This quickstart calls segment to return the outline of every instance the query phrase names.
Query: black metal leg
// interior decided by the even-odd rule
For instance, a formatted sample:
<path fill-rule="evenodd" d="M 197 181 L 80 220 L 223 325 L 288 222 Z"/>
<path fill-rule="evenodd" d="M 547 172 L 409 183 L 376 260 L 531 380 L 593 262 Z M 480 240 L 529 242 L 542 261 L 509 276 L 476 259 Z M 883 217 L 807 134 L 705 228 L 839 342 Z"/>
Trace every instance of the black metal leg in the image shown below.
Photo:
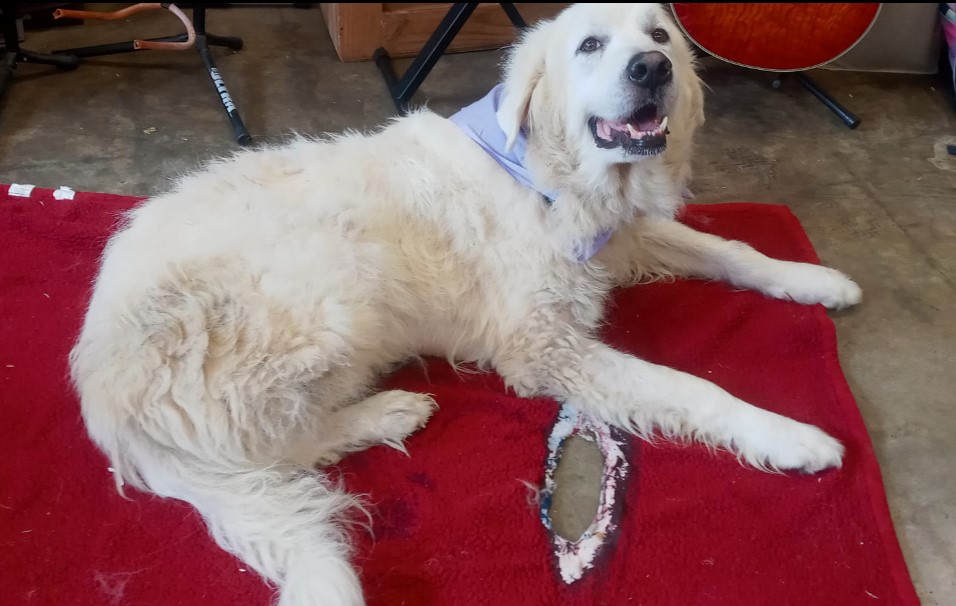
<path fill-rule="evenodd" d="M 196 4 L 193 8 L 192 21 L 196 34 L 195 47 L 208 72 L 227 115 L 236 142 L 241 145 L 248 145 L 253 139 L 244 124 L 209 50 L 209 45 L 222 46 L 235 50 L 241 50 L 244 42 L 240 37 L 220 36 L 206 33 L 205 4 Z M 139 51 L 134 46 L 133 40 L 132 41 L 53 51 L 57 59 L 61 60 L 69 56 L 74 62 L 81 58 Z M 150 41 L 171 42 L 184 42 L 189 37 L 185 34 L 150 39 Z"/>
<path fill-rule="evenodd" d="M 196 4 L 193 10 L 193 23 L 196 34 L 195 46 L 208 72 L 225 111 L 234 135 L 234 140 L 240 145 L 247 145 L 251 142 L 252 138 L 240 116 L 237 109 L 214 61 L 208 45 L 210 41 L 205 29 L 205 6 L 201 4 Z M 224 46 L 230 46 L 226 41 L 238 42 L 238 48 L 242 47 L 242 40 L 237 38 L 213 37 Z"/>
<path fill-rule="evenodd" d="M 817 85 L 811 78 L 802 73 L 797 73 L 796 77 L 811 93 L 842 120 L 848 128 L 853 129 L 857 128 L 861 122 L 860 118 L 846 109 L 824 90 Z"/>
<path fill-rule="evenodd" d="M 4 36 L 4 49 L 2 66 L 0 66 L 0 98 L 2 98 L 12 82 L 18 63 L 33 63 L 51 65 L 64 69 L 74 69 L 78 64 L 78 59 L 74 57 L 56 56 L 20 48 L 17 28 L 16 4 L 8 4 L 2 11 L 0 28 Z"/>
<path fill-rule="evenodd" d="M 477 6 L 477 3 L 456 3 L 452 6 L 401 79 L 396 78 L 390 58 L 384 48 L 377 49 L 372 57 L 382 73 L 391 96 L 399 113 L 403 115 L 407 113 L 409 101 L 425 79 Z"/>
<path fill-rule="evenodd" d="M 792 73 L 800 82 L 804 86 L 826 106 L 832 111 L 851 129 L 858 127 L 861 121 L 859 117 L 849 111 L 838 102 L 811 79 L 803 73 L 799 72 L 789 72 L 787 73 L 778 73 L 771 84 L 773 88 L 778 89 L 782 87 L 784 79 Z"/>
<path fill-rule="evenodd" d="M 196 4 L 193 9 L 192 18 L 194 28 L 197 35 L 206 35 L 205 22 L 205 4 Z"/>
<path fill-rule="evenodd" d="M 4 48 L 7 54 L 12 53 L 16 54 L 20 52 L 19 41 L 19 33 L 17 29 L 16 4 L 10 4 L 6 7 L 1 9 L 0 18 L 2 21 L 2 31 L 4 38 Z"/>
<path fill-rule="evenodd" d="M 2 99 L 13 78 L 17 62 L 17 52 L 5 52 L 2 66 L 0 66 L 0 99 Z"/>
<path fill-rule="evenodd" d="M 515 27 L 519 30 L 523 30 L 527 28 L 527 24 L 513 3 L 500 3 L 500 5 Z"/>
<path fill-rule="evenodd" d="M 196 35 L 196 47 L 210 76 L 225 110 L 233 132 L 235 141 L 241 145 L 248 145 L 252 139 L 242 120 L 214 61 L 207 45 L 206 35 Z"/>
<path fill-rule="evenodd" d="M 83 58 L 131 52 L 141 50 L 134 48 L 133 40 L 124 42 L 83 47 L 67 49 L 54 50 L 53 55 L 68 55 Z M 163 42 L 185 42 L 189 37 L 185 34 L 179 34 L 179 35 L 148 39 L 148 41 Z"/>
<path fill-rule="evenodd" d="M 375 51 L 373 58 L 385 81 L 389 93 L 399 113 L 403 115 L 407 113 L 411 99 L 443 54 L 477 7 L 477 3 L 454 3 L 403 76 L 399 79 L 395 74 L 391 59 L 384 48 L 380 48 Z M 509 3 L 500 4 L 514 25 L 520 29 L 528 27 L 514 5 Z"/>
<path fill-rule="evenodd" d="M 78 58 L 74 56 L 63 56 L 37 52 L 21 48 L 19 52 L 19 62 L 52 65 L 66 70 L 75 69 L 79 63 Z"/>

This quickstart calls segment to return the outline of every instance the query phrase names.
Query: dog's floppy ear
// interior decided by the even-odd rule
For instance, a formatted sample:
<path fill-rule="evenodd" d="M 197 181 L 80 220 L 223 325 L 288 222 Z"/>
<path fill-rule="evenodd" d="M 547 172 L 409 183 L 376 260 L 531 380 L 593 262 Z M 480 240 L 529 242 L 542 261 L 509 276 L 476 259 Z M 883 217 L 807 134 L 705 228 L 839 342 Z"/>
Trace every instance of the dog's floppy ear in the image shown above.
<path fill-rule="evenodd" d="M 550 22 L 542 22 L 534 28 L 525 32 L 510 52 L 505 66 L 504 89 L 496 115 L 498 124 L 507 137 L 506 149 L 510 150 L 515 142 L 523 125 L 528 117 L 529 107 L 532 94 L 544 74 L 548 34 Z"/>

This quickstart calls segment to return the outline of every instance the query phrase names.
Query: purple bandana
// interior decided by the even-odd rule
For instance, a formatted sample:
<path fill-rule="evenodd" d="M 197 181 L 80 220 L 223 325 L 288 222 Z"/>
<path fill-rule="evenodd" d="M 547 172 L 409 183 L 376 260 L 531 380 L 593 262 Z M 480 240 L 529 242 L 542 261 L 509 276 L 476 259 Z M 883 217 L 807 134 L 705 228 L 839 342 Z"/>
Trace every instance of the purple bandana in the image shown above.
<path fill-rule="evenodd" d="M 489 154 L 496 162 L 518 182 L 528 188 L 538 192 L 551 204 L 557 197 L 557 192 L 545 191 L 535 185 L 524 163 L 527 141 L 525 133 L 521 129 L 511 150 L 506 150 L 507 136 L 499 126 L 496 115 L 504 85 L 499 84 L 484 97 L 453 115 L 450 119 Z M 586 262 L 600 251 L 607 244 L 613 232 L 609 230 L 600 234 L 583 250 L 578 251 L 577 258 L 578 262 Z"/>

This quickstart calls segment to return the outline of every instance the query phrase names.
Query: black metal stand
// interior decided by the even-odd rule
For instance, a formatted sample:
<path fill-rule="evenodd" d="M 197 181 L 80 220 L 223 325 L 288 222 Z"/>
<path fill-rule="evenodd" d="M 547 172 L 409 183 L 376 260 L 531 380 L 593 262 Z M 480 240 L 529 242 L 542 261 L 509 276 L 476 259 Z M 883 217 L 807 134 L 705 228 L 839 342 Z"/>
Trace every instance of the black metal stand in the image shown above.
<path fill-rule="evenodd" d="M 808 76 L 800 72 L 796 72 L 795 75 L 798 81 L 805 87 L 819 100 L 845 123 L 848 128 L 853 129 L 857 128 L 861 122 L 860 118 L 845 108 Z M 787 74 L 778 74 L 777 78 L 773 83 L 773 88 L 780 88 L 782 85 L 782 79 Z"/>
<path fill-rule="evenodd" d="M 372 56 L 382 74 L 391 97 L 399 113 L 403 115 L 407 113 L 411 99 L 450 44 L 473 13 L 479 3 L 454 3 L 401 79 L 396 76 L 391 59 L 384 48 L 378 48 Z M 515 27 L 521 30 L 527 27 L 527 23 L 523 19 L 513 3 L 499 3 Z"/>
<path fill-rule="evenodd" d="M 228 118 L 236 142 L 240 145 L 248 145 L 253 139 L 246 128 L 231 97 L 209 50 L 209 45 L 222 46 L 235 50 L 241 50 L 244 42 L 238 37 L 225 37 L 207 33 L 205 29 L 205 5 L 197 4 L 193 6 L 192 21 L 196 33 L 195 47 L 207 70 Z M 71 56 L 75 59 L 136 51 L 133 41 L 53 51 L 54 55 Z M 186 33 L 178 35 L 151 39 L 149 41 L 180 42 L 187 40 Z"/>
<path fill-rule="evenodd" d="M 16 4 L 11 4 L 1 9 L 0 18 L 4 39 L 4 49 L 3 62 L 0 68 L 0 98 L 1 100 L 13 80 L 14 73 L 19 63 L 33 63 L 51 65 L 67 70 L 76 68 L 79 60 L 75 57 L 66 57 L 36 52 L 20 48 L 17 27 L 17 19 Z"/>

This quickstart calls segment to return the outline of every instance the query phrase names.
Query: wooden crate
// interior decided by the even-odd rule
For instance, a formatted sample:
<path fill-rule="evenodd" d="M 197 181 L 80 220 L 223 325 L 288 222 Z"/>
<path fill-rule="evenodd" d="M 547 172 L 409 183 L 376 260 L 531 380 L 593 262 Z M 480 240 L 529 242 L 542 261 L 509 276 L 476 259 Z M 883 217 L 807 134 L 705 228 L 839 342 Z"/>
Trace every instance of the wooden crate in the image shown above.
<path fill-rule="evenodd" d="M 339 57 L 343 61 L 369 60 L 377 48 L 384 47 L 392 57 L 409 57 L 417 54 L 448 11 L 452 4 L 436 3 L 321 3 L 320 8 Z M 516 36 L 516 31 L 499 4 L 481 3 L 476 9 L 449 48 L 448 53 L 499 48 L 513 42 Z M 517 3 L 516 7 L 527 22 L 532 23 L 542 18 L 552 17 L 569 5 L 556 3 Z"/>

